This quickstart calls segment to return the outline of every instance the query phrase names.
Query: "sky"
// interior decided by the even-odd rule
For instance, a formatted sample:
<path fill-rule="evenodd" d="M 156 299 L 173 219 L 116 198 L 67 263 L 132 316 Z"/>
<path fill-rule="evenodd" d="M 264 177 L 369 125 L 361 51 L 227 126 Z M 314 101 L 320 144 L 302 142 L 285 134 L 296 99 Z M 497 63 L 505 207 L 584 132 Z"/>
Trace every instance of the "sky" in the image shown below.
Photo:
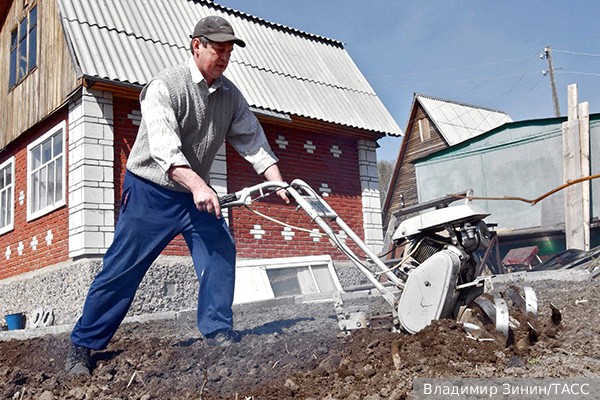
<path fill-rule="evenodd" d="M 600 113 L 600 3 L 596 0 L 492 0 L 265 0 L 214 0 L 218 4 L 248 13 L 270 21 L 344 42 L 345 48 L 401 129 L 405 130 L 414 93 L 506 112 L 515 121 L 554 117 L 555 113 L 547 58 L 541 57 L 546 47 L 550 48 L 561 115 L 566 115 L 568 84 L 578 84 L 578 102 L 589 102 L 591 113 Z M 396 136 L 379 140 L 378 159 L 395 161 L 401 141 Z"/>

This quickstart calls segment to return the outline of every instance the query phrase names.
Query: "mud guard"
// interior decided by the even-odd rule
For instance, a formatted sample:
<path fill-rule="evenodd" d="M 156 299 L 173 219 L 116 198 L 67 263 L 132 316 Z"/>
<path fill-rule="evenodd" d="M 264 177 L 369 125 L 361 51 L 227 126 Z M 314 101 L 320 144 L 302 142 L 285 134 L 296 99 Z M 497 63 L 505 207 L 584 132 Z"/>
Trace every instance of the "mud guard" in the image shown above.
<path fill-rule="evenodd" d="M 456 289 L 458 274 L 461 263 L 460 255 L 454 251 L 447 249 L 434 254 L 409 274 L 398 305 L 398 316 L 401 327 L 409 333 L 414 334 L 429 325 L 431 321 L 451 316 L 457 295 Z"/>

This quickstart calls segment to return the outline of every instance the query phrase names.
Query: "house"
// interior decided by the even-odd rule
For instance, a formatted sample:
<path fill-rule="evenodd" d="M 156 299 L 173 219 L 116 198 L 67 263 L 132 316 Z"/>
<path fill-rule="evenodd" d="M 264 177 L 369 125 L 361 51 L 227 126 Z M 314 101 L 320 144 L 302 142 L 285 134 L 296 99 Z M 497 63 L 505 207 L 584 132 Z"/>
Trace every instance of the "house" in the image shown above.
<path fill-rule="evenodd" d="M 506 113 L 415 93 L 413 99 L 405 132 L 383 206 L 383 224 L 388 230 L 386 237 L 391 235 L 395 226 L 401 221 L 394 216 L 403 209 L 416 205 L 421 200 L 418 195 L 416 177 L 413 162 L 418 159 L 470 139 L 512 120 Z"/>
<path fill-rule="evenodd" d="M 261 122 L 286 179 L 301 178 L 319 191 L 369 247 L 377 251 L 382 245 L 381 221 L 377 176 L 376 141 L 385 135 L 401 135 L 401 131 L 339 41 L 270 22 L 205 0 L 158 0 L 146 2 L 133 0 L 13 0 L 0 3 L 0 53 L 5 60 L 0 71 L 0 206 L 0 314 L 53 306 L 57 323 L 75 320 L 92 277 L 101 266 L 101 258 L 111 242 L 118 213 L 125 162 L 140 123 L 139 91 L 155 73 L 170 65 L 184 62 L 189 56 L 189 34 L 200 17 L 219 14 L 229 20 L 248 46 L 236 49 L 225 74 L 238 85 Z M 281 226 L 242 208 L 230 210 L 227 217 L 238 246 L 238 302 L 289 294 L 308 294 L 342 289 L 361 281 L 325 237 Z M 139 313 L 195 307 L 197 284 L 185 244 L 180 236 L 167 247 L 142 284 L 130 313 Z M 230 146 L 223 145 L 211 172 L 211 184 L 220 193 L 233 192 L 261 180 Z M 252 208 L 291 225 L 315 229 L 308 217 L 287 206 L 268 199 Z M 287 284 L 274 288 L 273 281 Z"/>
<path fill-rule="evenodd" d="M 506 196 L 527 199 L 536 199 L 564 185 L 563 127 L 568 118 L 557 117 L 520 121 L 507 123 L 488 132 L 415 161 L 416 183 L 419 201 L 425 201 L 471 188 L 475 197 L 502 198 Z M 492 215 L 487 220 L 495 224 L 502 252 L 506 253 L 507 249 L 529 246 L 538 246 L 540 256 L 551 255 L 566 249 L 565 238 L 565 190 L 560 190 L 533 204 L 522 201 L 478 199 L 474 201 Z M 589 114 L 590 176 L 600 174 L 600 114 Z M 590 191 L 590 247 L 600 246 L 600 188 L 593 180 Z M 574 222 L 581 227 L 583 220 Z"/>

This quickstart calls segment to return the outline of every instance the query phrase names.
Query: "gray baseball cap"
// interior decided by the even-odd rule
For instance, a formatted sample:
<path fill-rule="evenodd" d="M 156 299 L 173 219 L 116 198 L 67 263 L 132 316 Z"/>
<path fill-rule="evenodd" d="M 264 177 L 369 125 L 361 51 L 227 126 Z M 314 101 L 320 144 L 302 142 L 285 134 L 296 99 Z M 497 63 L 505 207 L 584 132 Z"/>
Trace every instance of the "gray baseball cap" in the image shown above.
<path fill-rule="evenodd" d="M 204 37 L 213 42 L 227 42 L 231 41 L 241 47 L 245 47 L 246 45 L 244 41 L 235 36 L 233 28 L 228 21 L 221 17 L 217 16 L 210 16 L 202 19 L 197 23 L 191 38 Z"/>

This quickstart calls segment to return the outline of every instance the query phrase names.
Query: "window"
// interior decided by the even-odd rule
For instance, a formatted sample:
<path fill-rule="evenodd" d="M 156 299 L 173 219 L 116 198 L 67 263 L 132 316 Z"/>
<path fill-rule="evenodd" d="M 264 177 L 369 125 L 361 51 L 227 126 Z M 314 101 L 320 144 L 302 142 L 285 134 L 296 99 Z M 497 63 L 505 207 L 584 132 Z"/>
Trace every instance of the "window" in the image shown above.
<path fill-rule="evenodd" d="M 28 220 L 34 219 L 47 213 L 65 204 L 65 159 L 64 155 L 65 151 L 65 123 L 63 122 L 53 128 L 47 133 L 37 140 L 28 146 Z"/>
<path fill-rule="evenodd" d="M 289 268 L 279 268 L 267 269 L 266 272 L 274 294 L 276 298 L 281 297 L 320 293 L 330 293 L 336 291 L 335 285 L 327 265 L 316 266 L 308 265 L 303 267 Z"/>
<path fill-rule="evenodd" d="M 7 232 L 13 229 L 14 223 L 14 184 L 15 158 L 12 157 L 0 165 L 0 234 Z"/>
<path fill-rule="evenodd" d="M 30 72 L 36 67 L 37 63 L 37 5 L 30 10 L 28 14 L 11 33 L 10 42 L 10 57 L 9 88 L 13 87 L 18 83 Z"/>
<path fill-rule="evenodd" d="M 319 300 L 330 298 L 334 292 L 343 290 L 329 256 L 306 256 L 299 257 L 247 260 L 239 260 L 236 264 L 236 281 L 234 303 L 243 303 L 290 296 L 307 296 L 312 299 Z"/>
<path fill-rule="evenodd" d="M 428 119 L 424 118 L 423 118 L 418 121 L 418 126 L 421 142 L 423 142 L 430 139 L 431 135 L 430 134 L 430 125 Z"/>

